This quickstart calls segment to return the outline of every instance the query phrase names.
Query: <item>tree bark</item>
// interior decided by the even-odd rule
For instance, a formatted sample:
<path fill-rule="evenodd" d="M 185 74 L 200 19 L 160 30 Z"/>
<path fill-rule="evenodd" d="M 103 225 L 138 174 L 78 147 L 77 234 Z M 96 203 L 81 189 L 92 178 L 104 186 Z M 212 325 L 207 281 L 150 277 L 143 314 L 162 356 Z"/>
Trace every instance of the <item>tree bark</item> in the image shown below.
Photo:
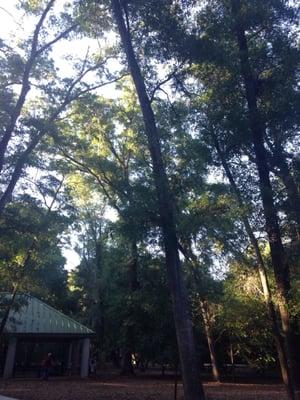
<path fill-rule="evenodd" d="M 269 284 L 265 265 L 259 246 L 258 241 L 254 235 L 253 230 L 247 217 L 242 215 L 241 219 L 244 225 L 251 244 L 254 249 L 257 263 L 256 267 L 261 283 L 263 291 L 265 303 L 272 328 L 272 332 L 278 356 L 282 378 L 282 379 L 288 390 L 292 386 L 291 373 L 285 348 L 284 341 L 281 335 L 280 329 L 278 325 L 275 308 Z M 214 134 L 212 134 L 214 145 L 223 167 L 228 180 L 231 186 L 232 191 L 234 194 L 240 207 L 244 209 L 244 201 L 229 166 L 225 156 L 221 148 L 217 138 Z"/>
<path fill-rule="evenodd" d="M 204 391 L 201 382 L 197 362 L 191 319 L 188 310 L 188 300 L 186 290 L 182 276 L 179 256 L 174 213 L 165 168 L 162 157 L 159 136 L 154 115 L 141 71 L 136 59 L 131 40 L 130 34 L 125 24 L 124 20 L 122 7 L 119 0 L 111 0 L 112 9 L 129 66 L 139 100 L 153 165 L 153 172 L 156 188 L 165 250 L 168 279 L 172 300 L 178 347 L 180 356 L 182 370 L 184 390 L 186 400 L 199 400 L 205 398 Z"/>
<path fill-rule="evenodd" d="M 132 363 L 132 354 L 131 350 L 127 349 L 124 349 L 121 362 L 121 375 L 128 376 L 134 375 L 134 371 Z"/>
<path fill-rule="evenodd" d="M 288 311 L 290 286 L 289 266 L 287 262 L 282 241 L 278 218 L 274 200 L 274 196 L 270 179 L 270 171 L 267 160 L 267 153 L 264 146 L 265 132 L 265 128 L 258 110 L 256 88 L 256 81 L 250 64 L 248 46 L 245 30 L 241 24 L 240 15 L 241 9 L 240 4 L 240 0 L 231 0 L 232 12 L 234 18 L 235 32 L 238 47 L 241 71 L 245 86 L 245 93 L 247 102 L 249 122 L 256 160 L 257 171 L 258 169 L 260 191 L 263 205 L 266 227 L 266 231 L 268 235 L 271 257 L 275 276 L 282 326 L 287 345 L 286 349 L 291 370 L 294 377 L 296 375 L 292 361 L 293 359 L 293 352 L 291 342 L 290 320 Z M 294 391 L 291 386 L 288 393 L 291 398 L 295 398 Z"/>

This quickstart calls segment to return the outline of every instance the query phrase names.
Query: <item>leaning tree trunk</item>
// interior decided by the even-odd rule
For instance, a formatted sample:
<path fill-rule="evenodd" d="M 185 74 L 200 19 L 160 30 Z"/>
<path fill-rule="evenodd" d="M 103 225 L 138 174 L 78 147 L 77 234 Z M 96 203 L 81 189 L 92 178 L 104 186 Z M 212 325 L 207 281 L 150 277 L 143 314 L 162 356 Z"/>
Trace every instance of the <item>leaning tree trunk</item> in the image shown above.
<path fill-rule="evenodd" d="M 154 115 L 141 71 L 136 59 L 131 40 L 130 34 L 125 24 L 122 7 L 119 0 L 111 0 L 114 17 L 117 25 L 122 43 L 127 59 L 138 97 L 143 117 L 144 124 L 153 165 L 153 174 L 157 193 L 161 224 L 165 249 L 168 279 L 172 300 L 175 325 L 182 370 L 184 390 L 186 400 L 199 400 L 205 398 L 204 392 L 200 379 L 195 348 L 191 319 L 188 310 L 188 298 L 181 271 L 174 213 L 166 172 L 162 157 L 159 136 Z"/>
<path fill-rule="evenodd" d="M 291 372 L 289 367 L 288 358 L 285 349 L 284 341 L 281 335 L 280 329 L 278 325 L 276 313 L 268 280 L 265 264 L 260 250 L 259 245 L 249 221 L 245 215 L 241 218 L 250 241 L 255 253 L 257 265 L 256 268 L 261 282 L 266 306 L 272 329 L 272 333 L 276 348 L 281 371 L 282 379 L 288 391 L 291 386 L 292 388 Z M 221 148 L 218 140 L 215 134 L 212 134 L 212 136 L 216 150 L 221 162 L 227 178 L 229 181 L 232 191 L 234 194 L 241 209 L 245 208 L 245 206 L 243 198 L 233 176 L 225 156 Z"/>
<path fill-rule="evenodd" d="M 216 382 L 220 382 L 221 380 L 220 374 L 218 366 L 215 346 L 215 342 L 212 331 L 212 322 L 211 313 L 209 309 L 209 305 L 207 301 L 200 300 L 200 306 L 206 337 L 207 339 L 211 362 L 212 368 L 212 373 L 213 377 Z"/>
<path fill-rule="evenodd" d="M 240 0 L 231 0 L 232 9 L 235 25 L 235 31 L 239 54 L 241 71 L 245 86 L 246 97 L 248 108 L 249 121 L 256 160 L 257 171 L 258 169 L 260 191 L 263 205 L 266 227 L 266 231 L 268 235 L 271 257 L 275 276 L 279 306 L 283 330 L 287 345 L 287 352 L 289 361 L 293 360 L 293 353 L 291 341 L 290 321 L 289 310 L 288 312 L 290 287 L 289 268 L 285 254 L 281 236 L 276 208 L 274 202 L 274 196 L 270 179 L 270 172 L 267 160 L 266 150 L 264 144 L 265 128 L 258 109 L 256 90 L 256 81 L 250 65 L 248 47 L 245 31 L 240 21 Z M 289 394 L 290 398 L 295 398 L 293 388 L 289 387 Z M 290 367 L 294 377 L 296 372 L 291 361 Z"/>

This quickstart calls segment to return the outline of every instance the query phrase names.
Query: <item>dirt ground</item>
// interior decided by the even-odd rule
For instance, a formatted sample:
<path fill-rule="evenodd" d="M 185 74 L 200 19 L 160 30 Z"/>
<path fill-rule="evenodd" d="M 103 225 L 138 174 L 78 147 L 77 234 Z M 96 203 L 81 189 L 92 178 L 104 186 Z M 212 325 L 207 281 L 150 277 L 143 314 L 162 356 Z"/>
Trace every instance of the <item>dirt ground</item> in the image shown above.
<path fill-rule="evenodd" d="M 158 400 L 174 400 L 174 383 L 171 379 L 145 378 L 141 377 L 129 378 L 117 376 L 104 377 L 92 378 L 82 381 L 78 379 L 54 378 L 44 381 L 33 379 L 16 379 L 5 382 L 0 381 L 0 395 L 15 397 L 20 400 Z M 261 400 L 265 399 L 270 400 L 282 400 L 286 399 L 285 393 L 282 385 L 277 384 L 232 384 L 230 383 L 218 384 L 211 383 L 205 383 L 205 390 L 208 400 Z M 183 395 L 182 386 L 179 382 L 177 400 L 183 400 Z"/>

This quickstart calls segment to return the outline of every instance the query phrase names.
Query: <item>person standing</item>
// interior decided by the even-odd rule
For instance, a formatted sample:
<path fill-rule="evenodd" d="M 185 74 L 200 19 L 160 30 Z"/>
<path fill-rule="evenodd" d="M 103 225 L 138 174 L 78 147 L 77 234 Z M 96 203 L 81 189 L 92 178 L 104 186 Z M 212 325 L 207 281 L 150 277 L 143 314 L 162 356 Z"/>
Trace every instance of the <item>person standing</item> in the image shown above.
<path fill-rule="evenodd" d="M 49 377 L 49 372 L 53 365 L 53 360 L 52 353 L 48 353 L 46 358 L 42 361 L 42 378 L 43 380 L 47 380 Z"/>

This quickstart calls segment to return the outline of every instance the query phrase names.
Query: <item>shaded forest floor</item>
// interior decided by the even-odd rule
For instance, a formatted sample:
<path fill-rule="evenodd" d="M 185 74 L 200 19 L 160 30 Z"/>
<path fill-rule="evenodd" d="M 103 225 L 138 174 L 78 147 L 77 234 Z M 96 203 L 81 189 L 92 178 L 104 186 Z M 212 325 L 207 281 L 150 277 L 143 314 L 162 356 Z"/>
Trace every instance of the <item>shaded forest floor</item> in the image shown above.
<path fill-rule="evenodd" d="M 174 400 L 174 383 L 172 379 L 147 378 L 143 377 L 129 378 L 117 376 L 107 376 L 105 377 L 91 378 L 83 381 L 72 378 L 52 378 L 47 381 L 43 381 L 36 379 L 16 379 L 5 382 L 0 381 L 0 394 L 13 397 L 22 400 L 158 400 Z M 283 385 L 275 384 L 248 384 L 228 383 L 216 384 L 208 381 L 205 385 L 205 390 L 208 400 L 261 400 L 265 399 L 272 400 L 283 400 L 286 398 Z M 182 384 L 179 382 L 177 400 L 183 400 Z M 299 392 L 297 397 L 300 399 Z"/>

